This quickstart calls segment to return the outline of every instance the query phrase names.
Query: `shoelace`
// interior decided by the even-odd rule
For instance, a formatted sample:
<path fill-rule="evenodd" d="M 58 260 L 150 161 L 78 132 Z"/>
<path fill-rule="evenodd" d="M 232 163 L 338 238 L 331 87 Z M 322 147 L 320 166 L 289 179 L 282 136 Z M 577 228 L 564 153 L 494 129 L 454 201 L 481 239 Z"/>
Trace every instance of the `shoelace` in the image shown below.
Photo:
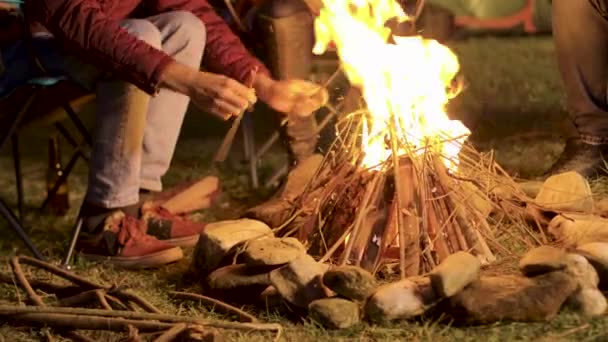
<path fill-rule="evenodd" d="M 130 242 L 140 240 L 147 236 L 142 228 L 142 222 L 130 216 L 126 216 L 122 218 L 119 224 L 120 226 L 118 233 L 118 241 L 121 245 L 126 246 Z"/>

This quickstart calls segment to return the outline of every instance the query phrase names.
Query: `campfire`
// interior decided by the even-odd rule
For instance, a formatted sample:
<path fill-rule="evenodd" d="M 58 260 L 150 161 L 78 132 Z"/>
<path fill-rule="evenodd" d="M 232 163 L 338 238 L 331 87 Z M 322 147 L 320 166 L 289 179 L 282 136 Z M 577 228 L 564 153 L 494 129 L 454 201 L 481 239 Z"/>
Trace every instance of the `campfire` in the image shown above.
<path fill-rule="evenodd" d="M 460 87 L 456 79 L 459 68 L 458 58 L 449 48 L 435 41 L 416 36 L 400 37 L 393 34 L 387 23 L 407 23 L 411 20 L 396 1 L 364 0 L 326 0 L 315 26 L 317 42 L 313 52 L 322 54 L 331 42 L 335 45 L 344 72 L 352 85 L 361 91 L 365 103 L 360 110 L 344 115 L 338 123 L 338 136 L 320 165 L 312 162 L 299 168 L 316 168 L 308 185 L 298 190 L 293 189 L 298 181 L 288 181 L 283 196 L 253 209 L 250 215 L 280 229 L 284 236 L 294 235 L 310 247 L 308 252 L 321 256 L 321 260 L 356 265 L 375 273 L 382 265 L 398 262 L 401 277 L 417 275 L 431 270 L 449 255 L 459 251 L 470 251 L 485 264 L 497 259 L 486 241 L 492 234 L 487 221 L 488 212 L 506 203 L 491 190 L 499 183 L 508 184 L 513 182 L 493 161 L 484 161 L 465 141 L 470 132 L 460 121 L 450 119 L 446 111 L 447 102 L 459 93 Z"/>

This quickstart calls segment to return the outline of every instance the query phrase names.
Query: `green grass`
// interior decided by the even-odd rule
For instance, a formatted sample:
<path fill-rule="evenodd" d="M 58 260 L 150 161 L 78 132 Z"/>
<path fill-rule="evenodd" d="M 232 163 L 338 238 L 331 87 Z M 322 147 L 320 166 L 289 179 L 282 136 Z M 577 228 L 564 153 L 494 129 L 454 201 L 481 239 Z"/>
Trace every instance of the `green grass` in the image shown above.
<path fill-rule="evenodd" d="M 463 94 L 451 103 L 450 112 L 454 118 L 462 119 L 473 131 L 472 141 L 483 150 L 494 149 L 499 163 L 514 173 L 524 176 L 534 176 L 547 168 L 562 148 L 560 137 L 568 133 L 561 86 L 554 59 L 551 41 L 549 37 L 533 37 L 486 38 L 482 37 L 452 44 L 459 56 L 468 85 Z M 463 328 L 457 328 L 431 322 L 400 322 L 390 326 L 374 326 L 363 324 L 346 331 L 327 331 L 309 322 L 290 323 L 270 309 L 257 311 L 262 319 L 285 323 L 284 341 L 529 341 L 607 341 L 608 318 L 588 320 L 565 312 L 549 323 L 515 323 Z M 97 281 L 130 286 L 167 312 L 197 315 L 221 319 L 219 315 L 191 305 L 174 303 L 168 297 L 165 291 L 186 285 L 182 276 L 190 263 L 188 257 L 182 262 L 153 271 L 134 272 L 117 269 L 104 265 L 77 264 L 76 271 Z M 165 180 L 167 187 L 212 172 L 209 162 L 227 125 L 210 120 L 194 110 L 186 120 L 172 167 Z M 71 211 L 66 217 L 58 218 L 44 215 L 32 208 L 28 210 L 26 221 L 31 234 L 44 253 L 54 260 L 60 259 L 67 245 L 71 226 L 86 185 L 86 168 L 81 163 L 70 178 Z M 225 192 L 216 210 L 200 213 L 201 219 L 212 220 L 238 217 L 242 210 L 263 197 L 248 190 L 245 168 L 233 162 L 234 166 L 221 173 Z M 32 207 L 39 205 L 45 193 L 44 176 L 46 163 L 45 130 L 32 130 L 23 137 L 24 172 L 27 204 Z M 19 240 L 8 229 L 4 221 L 0 219 L 0 270 L 8 272 L 7 259 L 14 254 L 27 253 Z M 43 329 L 17 328 L 0 325 L 0 341 L 38 341 L 44 339 Z M 12 163 L 6 155 L 0 161 L 0 195 L 13 201 L 15 197 Z M 0 301 L 15 301 L 17 297 L 14 285 L 0 285 Z M 228 336 L 229 340 L 244 341 L 269 340 L 269 335 L 235 334 Z M 265 163 L 265 173 L 285 157 L 276 150 Z M 97 335 L 98 340 L 116 340 L 116 336 Z M 605 184 L 595 184 L 594 189 L 606 189 Z"/>

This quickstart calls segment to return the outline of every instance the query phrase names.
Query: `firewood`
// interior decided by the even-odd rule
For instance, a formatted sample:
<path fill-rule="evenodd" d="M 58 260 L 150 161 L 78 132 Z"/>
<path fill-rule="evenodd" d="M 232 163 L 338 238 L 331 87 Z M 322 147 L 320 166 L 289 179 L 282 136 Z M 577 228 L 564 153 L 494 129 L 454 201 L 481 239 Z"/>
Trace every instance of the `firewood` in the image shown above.
<path fill-rule="evenodd" d="M 483 258 L 485 262 L 492 262 L 496 260 L 495 257 L 483 240 L 483 237 L 474 231 L 479 227 L 474 227 L 475 223 L 486 222 L 485 220 L 475 220 L 467 210 L 465 210 L 464 204 L 455 192 L 457 188 L 450 177 L 445 166 L 440 159 L 436 158 L 434 161 L 435 171 L 437 172 L 439 183 L 440 181 L 448 193 L 448 197 L 453 207 L 455 214 L 456 220 L 461 231 L 474 254 Z"/>
<path fill-rule="evenodd" d="M 219 189 L 219 181 L 217 177 L 210 176 L 206 177 L 162 203 L 163 207 L 173 214 L 181 214 L 188 213 L 202 209 L 208 208 L 211 204 L 212 196 Z"/>

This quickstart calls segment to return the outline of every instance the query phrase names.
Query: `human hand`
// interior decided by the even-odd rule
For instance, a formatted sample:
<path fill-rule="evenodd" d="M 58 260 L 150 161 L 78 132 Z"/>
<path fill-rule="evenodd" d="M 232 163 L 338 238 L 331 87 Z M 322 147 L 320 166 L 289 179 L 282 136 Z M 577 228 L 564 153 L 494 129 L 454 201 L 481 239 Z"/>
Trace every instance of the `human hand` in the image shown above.
<path fill-rule="evenodd" d="M 297 80 L 275 81 L 264 75 L 259 75 L 255 80 L 253 84 L 260 99 L 272 108 L 277 111 L 289 114 L 293 114 L 304 117 L 311 115 L 328 101 L 328 94 L 326 89 L 314 83 L 302 80 Z"/>
<path fill-rule="evenodd" d="M 257 101 L 254 89 L 248 87 L 235 80 L 222 75 L 204 72 L 200 72 L 194 79 L 190 87 L 189 95 L 193 103 L 200 108 L 221 119 L 227 120 L 234 116 L 237 116 Z"/>

